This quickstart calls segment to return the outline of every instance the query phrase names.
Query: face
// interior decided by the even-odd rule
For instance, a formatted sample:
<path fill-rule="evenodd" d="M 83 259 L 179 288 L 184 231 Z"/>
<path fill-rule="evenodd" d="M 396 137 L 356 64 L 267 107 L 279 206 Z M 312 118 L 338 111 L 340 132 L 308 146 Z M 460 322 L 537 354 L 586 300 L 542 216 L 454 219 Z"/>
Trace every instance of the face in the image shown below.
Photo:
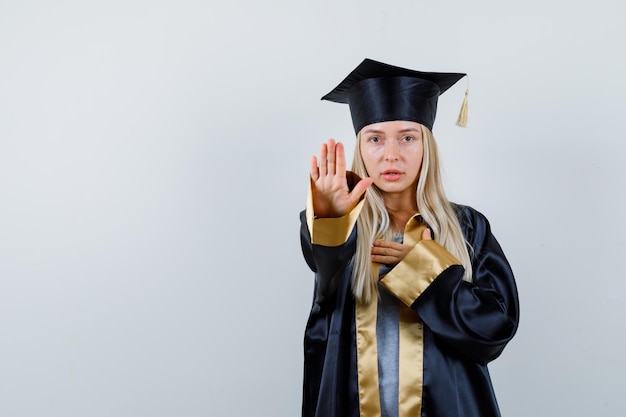
<path fill-rule="evenodd" d="M 360 133 L 360 151 L 369 176 L 374 180 L 374 184 L 382 191 L 387 194 L 406 193 L 410 195 L 415 192 L 417 182 L 423 159 L 423 146 L 422 127 L 418 123 L 406 121 L 388 121 L 365 126 Z"/>

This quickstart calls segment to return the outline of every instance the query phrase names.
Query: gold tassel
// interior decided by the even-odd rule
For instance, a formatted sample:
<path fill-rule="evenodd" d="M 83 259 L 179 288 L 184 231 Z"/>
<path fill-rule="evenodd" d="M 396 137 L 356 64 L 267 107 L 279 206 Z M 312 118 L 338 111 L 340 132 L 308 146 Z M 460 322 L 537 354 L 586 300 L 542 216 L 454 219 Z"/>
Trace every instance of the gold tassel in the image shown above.
<path fill-rule="evenodd" d="M 462 105 L 457 120 L 456 125 L 460 127 L 467 127 L 468 123 L 468 101 L 469 83 L 469 79 L 468 77 L 467 84 L 467 85 Z"/>

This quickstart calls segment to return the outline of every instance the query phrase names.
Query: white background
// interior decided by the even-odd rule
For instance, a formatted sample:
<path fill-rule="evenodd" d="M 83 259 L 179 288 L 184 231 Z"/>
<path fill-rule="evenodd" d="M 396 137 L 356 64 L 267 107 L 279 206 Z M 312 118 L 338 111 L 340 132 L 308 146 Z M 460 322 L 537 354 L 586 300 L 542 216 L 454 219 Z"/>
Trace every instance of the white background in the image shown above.
<path fill-rule="evenodd" d="M 474 206 L 487 216 L 517 275 L 522 309 L 520 332 L 490 369 L 504 416 L 622 416 L 626 413 L 624 267 L 626 226 L 624 222 L 626 82 L 623 47 L 625 6 L 622 1 L 340 1 L 230 1 L 152 0 L 64 1 L 0 0 L 0 417 L 297 416 L 300 412 L 303 333 L 311 300 L 312 276 L 300 254 L 298 212 L 304 207 L 309 159 L 329 136 L 341 140 L 352 150 L 354 137 L 347 107 L 319 100 L 365 57 L 424 71 L 466 72 L 470 74 L 470 128 L 454 127 L 466 82 L 462 81 L 442 97 L 434 132 L 440 145 L 449 199 Z"/>

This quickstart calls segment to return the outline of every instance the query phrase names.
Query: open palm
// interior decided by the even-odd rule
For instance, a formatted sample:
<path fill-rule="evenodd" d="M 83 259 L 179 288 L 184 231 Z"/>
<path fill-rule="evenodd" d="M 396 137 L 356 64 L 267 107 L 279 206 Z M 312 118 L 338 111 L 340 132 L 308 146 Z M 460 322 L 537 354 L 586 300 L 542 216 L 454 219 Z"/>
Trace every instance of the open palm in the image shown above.
<path fill-rule="evenodd" d="M 372 184 L 373 180 L 369 178 L 361 179 L 351 191 L 347 183 L 345 153 L 342 142 L 336 143 L 332 138 L 326 143 L 321 146 L 319 160 L 316 156 L 312 156 L 310 171 L 313 199 L 314 214 L 318 217 L 323 218 L 344 216 L 352 210 L 368 187 Z"/>

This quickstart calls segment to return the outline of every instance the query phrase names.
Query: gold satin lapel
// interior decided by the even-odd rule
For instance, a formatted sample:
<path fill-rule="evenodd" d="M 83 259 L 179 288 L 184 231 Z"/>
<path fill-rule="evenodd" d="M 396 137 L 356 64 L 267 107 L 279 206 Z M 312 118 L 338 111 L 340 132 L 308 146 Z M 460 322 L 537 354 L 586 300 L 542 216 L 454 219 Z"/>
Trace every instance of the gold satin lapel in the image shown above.
<path fill-rule="evenodd" d="M 419 416 L 421 412 L 423 375 L 423 326 L 416 313 L 403 303 L 399 303 L 399 388 L 398 409 L 399 417 Z M 421 240 L 422 234 L 426 227 L 417 217 L 412 217 L 406 225 L 403 242 L 408 245 L 414 246 Z"/>
<path fill-rule="evenodd" d="M 418 217 L 414 216 L 408 221 L 405 227 L 403 243 L 407 245 L 413 246 L 417 244 L 421 239 L 423 231 L 426 229 L 426 225 L 420 221 Z"/>
<path fill-rule="evenodd" d="M 423 325 L 415 312 L 403 304 L 399 302 L 399 315 L 400 319 L 399 334 L 399 388 L 398 409 L 399 417 L 405 417 L 420 416 L 421 412 L 422 398 L 423 370 Z"/>
<path fill-rule="evenodd" d="M 360 417 L 378 417 L 381 415 L 378 372 L 378 359 L 376 333 L 377 310 L 378 298 L 374 296 L 372 300 L 369 304 L 364 304 L 357 300 L 355 307 L 358 380 L 360 413 Z M 374 268 L 378 269 L 377 264 Z"/>

